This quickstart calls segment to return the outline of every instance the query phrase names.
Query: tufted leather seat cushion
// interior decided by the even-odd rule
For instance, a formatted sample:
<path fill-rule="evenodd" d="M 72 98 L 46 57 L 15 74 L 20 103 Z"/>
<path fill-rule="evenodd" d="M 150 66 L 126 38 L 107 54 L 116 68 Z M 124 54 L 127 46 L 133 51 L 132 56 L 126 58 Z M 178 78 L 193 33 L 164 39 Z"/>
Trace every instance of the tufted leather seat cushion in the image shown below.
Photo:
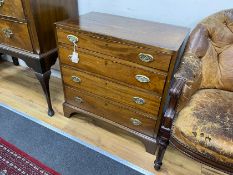
<path fill-rule="evenodd" d="M 191 98 L 189 102 L 178 114 L 174 123 L 173 128 L 173 137 L 185 146 L 194 151 L 198 152 L 211 159 L 217 160 L 231 165 L 233 167 L 233 106 L 233 93 L 228 91 L 221 90 L 215 89 L 205 89 L 201 90 L 198 90 Z"/>

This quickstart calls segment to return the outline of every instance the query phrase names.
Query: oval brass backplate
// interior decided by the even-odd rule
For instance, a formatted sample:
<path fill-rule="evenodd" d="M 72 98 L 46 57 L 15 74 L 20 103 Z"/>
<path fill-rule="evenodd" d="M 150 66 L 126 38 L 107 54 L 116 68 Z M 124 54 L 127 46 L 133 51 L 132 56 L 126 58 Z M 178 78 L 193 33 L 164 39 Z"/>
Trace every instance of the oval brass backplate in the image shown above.
<path fill-rule="evenodd" d="M 130 118 L 131 123 L 135 126 L 139 126 L 143 123 L 139 120 L 134 118 Z"/>
<path fill-rule="evenodd" d="M 4 0 L 0 0 L 0 6 L 1 8 L 4 4 Z"/>
<path fill-rule="evenodd" d="M 140 60 L 147 63 L 150 62 L 154 61 L 154 57 L 152 55 L 143 53 L 140 53 L 139 56 Z"/>
<path fill-rule="evenodd" d="M 137 104 L 141 105 L 145 104 L 145 100 L 143 98 L 137 97 L 133 97 L 133 101 Z"/>
<path fill-rule="evenodd" d="M 5 37 L 8 38 L 12 38 L 13 34 L 14 35 L 12 31 L 13 30 L 8 29 L 10 28 L 4 28 L 6 29 L 2 29 L 2 33 L 3 32 Z"/>
<path fill-rule="evenodd" d="M 72 43 L 77 43 L 78 41 L 78 37 L 77 37 L 73 35 L 67 35 L 67 39 Z"/>
<path fill-rule="evenodd" d="M 147 76 L 141 75 L 137 75 L 135 76 L 136 80 L 137 80 L 142 83 L 149 83 L 150 81 L 150 80 Z"/>
<path fill-rule="evenodd" d="M 80 104 L 84 102 L 82 98 L 78 97 L 75 97 L 75 103 L 76 101 L 79 105 Z"/>
<path fill-rule="evenodd" d="M 77 83 L 81 83 L 81 78 L 80 78 L 76 76 L 72 76 L 72 81 L 76 82 Z"/>

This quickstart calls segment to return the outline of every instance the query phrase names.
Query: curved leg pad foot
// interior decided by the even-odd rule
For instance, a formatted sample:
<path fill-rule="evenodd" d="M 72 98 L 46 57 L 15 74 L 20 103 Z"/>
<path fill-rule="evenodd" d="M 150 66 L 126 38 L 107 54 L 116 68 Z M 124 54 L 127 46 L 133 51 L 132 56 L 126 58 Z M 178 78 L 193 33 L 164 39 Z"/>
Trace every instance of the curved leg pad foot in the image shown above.
<path fill-rule="evenodd" d="M 49 109 L 48 111 L 48 115 L 51 117 L 54 116 L 55 113 L 53 109 Z"/>
<path fill-rule="evenodd" d="M 156 163 L 155 161 L 154 166 L 155 170 L 158 170 L 156 171 L 160 170 L 160 169 L 162 165 L 162 163 Z"/>
<path fill-rule="evenodd" d="M 45 95 L 47 101 L 48 109 L 48 114 L 51 118 L 54 114 L 54 111 L 52 107 L 50 95 L 49 86 L 49 81 L 51 73 L 51 71 L 49 71 L 47 72 L 43 74 L 42 74 L 35 72 L 35 74 L 41 85 Z"/>

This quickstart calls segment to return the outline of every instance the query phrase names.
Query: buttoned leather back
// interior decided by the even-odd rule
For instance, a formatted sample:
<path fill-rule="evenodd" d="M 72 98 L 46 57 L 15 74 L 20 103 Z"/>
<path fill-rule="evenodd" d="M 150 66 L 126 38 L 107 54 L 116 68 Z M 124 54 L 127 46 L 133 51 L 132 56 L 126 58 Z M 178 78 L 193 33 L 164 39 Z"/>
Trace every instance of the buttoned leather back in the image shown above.
<path fill-rule="evenodd" d="M 201 61 L 201 79 L 200 88 L 215 88 L 224 90 L 233 91 L 233 9 L 229 10 L 222 11 L 211 16 L 205 19 L 200 23 L 197 26 L 193 31 L 190 36 L 190 38 L 186 47 L 185 54 L 191 54 L 200 59 Z"/>

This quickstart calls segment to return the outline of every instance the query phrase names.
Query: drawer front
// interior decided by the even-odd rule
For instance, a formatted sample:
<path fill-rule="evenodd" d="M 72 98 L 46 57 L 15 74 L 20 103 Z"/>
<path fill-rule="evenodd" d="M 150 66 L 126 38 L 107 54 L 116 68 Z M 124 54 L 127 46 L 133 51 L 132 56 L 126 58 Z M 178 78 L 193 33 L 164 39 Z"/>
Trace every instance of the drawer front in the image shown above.
<path fill-rule="evenodd" d="M 59 47 L 59 49 L 60 63 L 68 65 L 87 71 L 104 76 L 129 84 L 145 89 L 150 90 L 162 95 L 167 75 L 166 73 L 163 73 L 159 71 L 153 70 L 150 69 L 150 71 L 145 69 L 140 68 L 134 65 L 125 63 L 122 64 L 122 61 L 118 59 L 104 59 L 101 55 L 97 56 L 81 48 L 78 50 L 79 58 L 80 59 L 78 63 L 74 63 L 70 60 L 69 56 L 72 54 L 73 50 L 70 48 Z M 150 81 L 146 83 L 141 82 L 136 79 L 136 75 L 143 75 L 149 78 Z"/>
<path fill-rule="evenodd" d="M 65 87 L 65 94 L 66 102 L 67 102 L 72 105 L 82 109 L 89 112 L 105 118 L 115 122 L 132 129 L 145 134 L 153 137 L 154 130 L 156 122 L 156 120 L 145 117 L 144 115 L 130 110 L 123 107 L 117 103 L 111 101 L 104 98 L 99 97 L 95 95 L 87 93 L 88 92 L 77 91 L 68 87 Z"/>
<path fill-rule="evenodd" d="M 102 37 L 104 36 L 92 35 L 87 33 L 81 32 L 75 32 L 77 33 L 61 30 L 63 29 L 57 29 L 58 41 L 58 42 L 67 44 L 72 45 L 72 44 L 67 38 L 67 36 L 71 34 L 77 36 L 79 41 L 77 43 L 78 47 L 84 48 L 87 49 L 108 55 L 114 57 L 133 62 L 145 66 L 154 68 L 165 71 L 168 71 L 170 63 L 171 57 L 172 56 L 167 54 L 161 53 L 159 53 L 154 50 L 146 48 L 143 48 L 139 46 L 128 43 L 124 43 L 120 41 L 116 41 L 112 39 L 106 38 Z"/>
<path fill-rule="evenodd" d="M 30 51 L 33 51 L 27 24 L 23 23 L 18 23 L 10 21 L 0 19 L 0 42 L 1 44 L 5 44 L 14 47 L 19 48 Z"/>
<path fill-rule="evenodd" d="M 134 108 L 142 110 L 145 112 L 152 114 L 151 118 L 157 116 L 159 109 L 160 105 L 161 97 L 158 96 L 154 94 L 138 90 L 106 80 L 102 78 L 94 76 L 92 74 L 81 72 L 83 71 L 77 71 L 70 68 L 64 67 L 62 67 L 63 80 L 66 85 L 72 86 L 78 89 L 84 90 L 95 94 L 99 96 L 105 97 L 123 104 L 125 104 Z"/>
<path fill-rule="evenodd" d="M 11 17 L 19 19 L 25 19 L 25 17 L 22 4 L 21 0 L 1 0 L 0 3 L 0 15 Z"/>

